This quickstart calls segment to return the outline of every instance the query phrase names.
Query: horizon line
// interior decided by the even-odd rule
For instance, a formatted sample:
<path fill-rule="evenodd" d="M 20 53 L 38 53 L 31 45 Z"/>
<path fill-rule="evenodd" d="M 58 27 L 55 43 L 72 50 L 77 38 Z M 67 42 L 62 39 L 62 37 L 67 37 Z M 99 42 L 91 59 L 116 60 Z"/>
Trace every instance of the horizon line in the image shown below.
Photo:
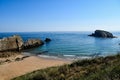
<path fill-rule="evenodd" d="M 84 30 L 80 31 L 0 31 L 0 33 L 15 33 L 24 32 L 22 33 L 27 32 L 94 32 L 96 30 L 88 30 L 90 31 L 86 30 L 82 31 Z M 118 32 L 120 31 L 120 30 L 105 30 L 105 31 Z M 104 30 L 102 29 L 95 29 L 98 30 Z"/>

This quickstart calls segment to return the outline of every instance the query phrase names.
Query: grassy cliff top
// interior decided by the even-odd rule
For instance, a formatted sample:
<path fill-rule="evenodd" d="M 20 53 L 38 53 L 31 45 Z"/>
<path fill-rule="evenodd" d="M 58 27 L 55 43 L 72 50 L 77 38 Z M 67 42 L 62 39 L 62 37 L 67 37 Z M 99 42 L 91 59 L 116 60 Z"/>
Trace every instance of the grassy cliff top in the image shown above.
<path fill-rule="evenodd" d="M 103 57 L 105 58 L 101 57 L 92 59 L 81 60 L 74 62 L 71 64 L 69 64 L 61 66 L 48 68 L 40 70 L 34 71 L 30 73 L 24 75 L 13 79 L 14 80 L 120 80 L 120 54 L 116 54 L 118 55 Z"/>

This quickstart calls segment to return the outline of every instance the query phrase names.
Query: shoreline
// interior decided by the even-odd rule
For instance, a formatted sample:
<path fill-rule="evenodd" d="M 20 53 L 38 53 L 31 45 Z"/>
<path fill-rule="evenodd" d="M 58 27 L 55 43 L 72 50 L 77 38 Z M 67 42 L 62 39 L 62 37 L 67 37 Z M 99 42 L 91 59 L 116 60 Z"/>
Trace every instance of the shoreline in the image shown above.
<path fill-rule="evenodd" d="M 0 58 L 0 60 L 6 60 L 4 61 L 9 60 L 11 61 L 9 63 L 9 61 L 2 64 L 0 64 L 0 76 L 1 80 L 9 80 L 16 77 L 29 73 L 36 70 L 48 68 L 48 67 L 61 66 L 67 64 L 69 64 L 77 60 L 89 59 L 91 58 L 86 57 L 88 58 L 84 57 L 86 58 L 79 57 L 79 59 L 68 59 L 63 57 L 63 58 L 58 57 L 56 56 L 52 56 L 52 57 L 48 55 L 49 56 L 45 55 L 31 55 L 31 53 L 24 54 L 27 52 L 22 52 L 21 54 L 12 55 L 11 57 L 4 58 Z"/>
<path fill-rule="evenodd" d="M 50 59 L 54 59 L 63 60 L 74 61 L 78 60 L 87 59 L 94 58 L 96 56 L 79 56 L 73 55 L 69 55 L 65 54 L 67 55 L 63 55 L 59 56 L 61 55 L 57 56 L 56 55 L 52 55 L 38 54 L 33 54 L 29 52 L 23 52 L 23 55 L 32 56 L 36 56 L 41 58 Z"/>
<path fill-rule="evenodd" d="M 66 64 L 70 64 L 72 61 L 67 60 L 63 59 L 56 59 L 58 58 L 54 59 L 50 58 L 45 58 L 37 56 L 31 56 L 27 57 L 22 60 L 15 61 L 16 58 L 20 58 L 21 60 L 21 58 L 26 56 L 27 55 L 20 54 L 15 56 L 9 57 L 9 61 L 10 60 L 14 60 L 13 61 L 8 63 L 2 64 L 0 66 L 0 76 L 1 80 L 9 80 L 15 77 L 17 77 L 33 71 L 35 70 L 42 69 L 55 66 L 60 66 Z M 0 60 L 3 59 L 8 59 L 8 58 L 0 58 Z"/>
<path fill-rule="evenodd" d="M 41 55 L 38 54 L 38 55 L 27 52 L 23 52 L 22 55 L 31 56 L 33 56 L 44 59 L 55 60 L 68 61 L 74 61 L 76 59 L 73 59 L 62 57 L 50 55 L 39 54 Z"/>
<path fill-rule="evenodd" d="M 100 57 L 112 56 L 116 54 L 118 53 L 103 54 L 105 55 L 97 53 L 89 55 L 80 55 L 82 56 L 78 55 L 76 55 L 70 54 L 72 55 L 67 54 L 61 55 L 56 55 L 42 54 L 35 54 L 28 52 L 24 52 L 23 51 L 24 55 L 30 56 L 34 56 L 47 59 L 53 59 L 64 60 L 73 61 L 87 59 L 91 59 L 95 58 Z"/>

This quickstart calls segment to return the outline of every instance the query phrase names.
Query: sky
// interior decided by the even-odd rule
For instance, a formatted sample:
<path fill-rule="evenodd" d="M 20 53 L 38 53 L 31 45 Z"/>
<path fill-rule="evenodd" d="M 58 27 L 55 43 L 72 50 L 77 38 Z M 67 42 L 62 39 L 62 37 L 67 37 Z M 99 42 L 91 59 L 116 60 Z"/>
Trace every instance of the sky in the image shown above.
<path fill-rule="evenodd" d="M 0 0 L 0 32 L 30 32 L 49 31 L 93 31 L 97 29 L 101 29 L 109 31 L 120 31 L 120 0 Z"/>

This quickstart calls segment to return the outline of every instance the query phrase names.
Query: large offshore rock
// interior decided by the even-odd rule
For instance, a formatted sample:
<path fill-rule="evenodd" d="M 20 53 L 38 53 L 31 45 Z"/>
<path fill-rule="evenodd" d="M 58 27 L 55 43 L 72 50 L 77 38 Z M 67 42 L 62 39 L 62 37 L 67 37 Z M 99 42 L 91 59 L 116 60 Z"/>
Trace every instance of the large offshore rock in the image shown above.
<path fill-rule="evenodd" d="M 0 51 L 18 51 L 22 49 L 23 45 L 23 41 L 21 37 L 17 35 L 14 35 L 14 36 L 6 38 L 0 39 Z"/>
<path fill-rule="evenodd" d="M 24 49 L 27 49 L 37 47 L 43 45 L 44 43 L 42 40 L 38 39 L 28 39 L 24 44 Z"/>
<path fill-rule="evenodd" d="M 113 36 L 113 34 L 107 31 L 101 30 L 96 30 L 95 32 L 90 35 L 87 36 L 91 36 L 104 38 L 115 38 L 115 36 Z"/>

